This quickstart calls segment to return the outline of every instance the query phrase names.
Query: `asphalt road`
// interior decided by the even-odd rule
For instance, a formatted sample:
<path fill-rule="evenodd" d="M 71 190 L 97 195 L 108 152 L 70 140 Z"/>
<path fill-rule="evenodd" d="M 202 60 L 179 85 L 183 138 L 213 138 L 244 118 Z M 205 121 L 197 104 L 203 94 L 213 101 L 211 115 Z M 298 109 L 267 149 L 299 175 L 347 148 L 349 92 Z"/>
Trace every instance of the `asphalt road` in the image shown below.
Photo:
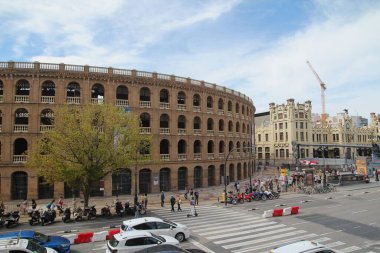
<path fill-rule="evenodd" d="M 282 196 L 276 200 L 261 201 L 242 204 L 230 207 L 228 209 L 245 216 L 248 212 L 258 217 L 266 210 L 272 209 L 280 205 L 284 207 L 297 205 L 301 206 L 299 215 L 274 218 L 267 218 L 277 223 L 293 227 L 299 230 L 304 230 L 314 234 L 328 237 L 336 243 L 331 244 L 339 246 L 339 242 L 346 242 L 352 245 L 352 252 L 357 253 L 376 252 L 380 252 L 380 186 L 367 185 L 371 188 L 363 189 L 338 189 L 338 192 L 323 194 L 306 195 L 300 194 L 291 194 Z M 109 219 L 99 218 L 93 221 L 75 222 L 65 224 L 59 221 L 54 224 L 43 227 L 39 226 L 31 227 L 25 223 L 17 228 L 7 230 L 4 228 L 0 230 L 2 232 L 23 229 L 33 229 L 48 234 L 63 234 L 66 230 L 77 231 L 99 231 L 104 230 L 112 226 L 120 225 L 126 218 L 113 217 Z M 222 251 L 221 247 L 199 235 L 199 232 L 194 232 L 191 239 L 181 245 L 185 248 L 194 248 L 198 247 L 211 250 L 208 252 L 230 252 L 227 250 Z M 72 245 L 72 252 L 105 252 L 106 245 L 105 241 L 87 244 L 77 245 Z M 224 204 L 217 203 L 203 205 L 206 209 L 213 205 L 221 209 Z M 163 210 L 152 210 L 154 215 L 161 216 Z M 228 215 L 225 219 L 226 225 L 228 222 Z M 355 250 L 355 247 L 360 248 L 360 250 Z M 202 221 L 201 216 L 198 221 Z M 219 225 L 223 225 L 223 220 Z"/>

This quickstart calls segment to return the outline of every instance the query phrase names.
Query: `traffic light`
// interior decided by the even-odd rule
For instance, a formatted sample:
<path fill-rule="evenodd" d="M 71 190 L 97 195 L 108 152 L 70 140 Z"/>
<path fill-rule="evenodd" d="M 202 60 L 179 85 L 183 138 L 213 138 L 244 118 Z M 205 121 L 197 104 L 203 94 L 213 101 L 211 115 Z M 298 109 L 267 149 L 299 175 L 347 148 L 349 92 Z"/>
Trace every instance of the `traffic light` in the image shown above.
<path fill-rule="evenodd" d="M 293 157 L 297 159 L 299 158 L 299 150 L 298 145 L 296 141 L 292 141 L 291 145 L 292 144 Z"/>

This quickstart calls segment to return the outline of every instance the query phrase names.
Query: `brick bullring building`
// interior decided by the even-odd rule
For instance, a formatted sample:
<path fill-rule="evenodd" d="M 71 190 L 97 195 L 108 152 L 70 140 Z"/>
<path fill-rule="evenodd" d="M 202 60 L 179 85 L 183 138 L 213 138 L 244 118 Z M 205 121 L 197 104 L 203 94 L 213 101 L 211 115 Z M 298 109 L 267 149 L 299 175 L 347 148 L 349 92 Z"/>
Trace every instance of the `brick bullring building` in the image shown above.
<path fill-rule="evenodd" d="M 182 190 L 192 188 L 215 186 L 223 183 L 224 164 L 229 153 L 226 172 L 228 181 L 241 180 L 248 177 L 252 162 L 250 149 L 252 142 L 251 130 L 255 109 L 251 99 L 240 93 L 227 88 L 201 81 L 170 75 L 132 70 L 61 64 L 18 62 L 0 62 L 0 190 L 2 200 L 53 198 L 63 194 L 67 198 L 79 194 L 62 181 L 49 185 L 33 171 L 27 169 L 24 165 L 28 158 L 28 150 L 34 145 L 41 134 L 54 128 L 52 120 L 56 107 L 63 104 L 109 103 L 119 106 L 140 116 L 141 123 L 140 134 L 152 134 L 152 159 L 160 163 L 145 165 L 141 168 L 123 168 L 120 172 L 110 175 L 93 187 L 91 196 L 109 196 L 117 194 L 135 194 L 135 187 L 139 193 Z"/>

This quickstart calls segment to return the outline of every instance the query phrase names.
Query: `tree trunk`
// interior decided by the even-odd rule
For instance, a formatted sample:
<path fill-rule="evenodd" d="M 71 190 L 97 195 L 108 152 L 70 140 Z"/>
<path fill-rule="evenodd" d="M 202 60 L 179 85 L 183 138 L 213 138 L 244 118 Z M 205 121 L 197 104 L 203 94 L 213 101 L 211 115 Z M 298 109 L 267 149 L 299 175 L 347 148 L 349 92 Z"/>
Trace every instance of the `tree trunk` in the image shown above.
<path fill-rule="evenodd" d="M 83 189 L 84 205 L 84 207 L 88 207 L 89 199 L 90 195 L 90 191 L 89 187 L 87 188 L 86 186 L 86 189 Z"/>

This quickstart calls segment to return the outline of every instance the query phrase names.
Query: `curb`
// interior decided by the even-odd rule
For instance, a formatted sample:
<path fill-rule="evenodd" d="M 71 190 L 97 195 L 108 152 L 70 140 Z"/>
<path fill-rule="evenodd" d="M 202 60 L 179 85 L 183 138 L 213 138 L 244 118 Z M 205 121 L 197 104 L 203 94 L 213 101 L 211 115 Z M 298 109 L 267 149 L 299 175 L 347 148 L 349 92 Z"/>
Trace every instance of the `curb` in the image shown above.
<path fill-rule="evenodd" d="M 71 245 L 75 244 L 79 244 L 92 242 L 96 242 L 109 240 L 111 239 L 113 235 L 120 233 L 120 229 L 119 228 L 115 229 L 107 230 L 96 232 L 92 232 L 90 231 L 86 232 L 82 232 L 74 234 L 65 234 L 61 236 L 67 238 L 70 242 Z M 69 233 L 72 231 L 67 231 L 64 233 Z"/>
<path fill-rule="evenodd" d="M 263 215 L 261 216 L 264 218 L 275 217 L 291 215 L 294 215 L 299 213 L 299 206 L 293 206 L 291 207 L 283 208 L 279 208 L 271 210 L 264 211 Z"/>

